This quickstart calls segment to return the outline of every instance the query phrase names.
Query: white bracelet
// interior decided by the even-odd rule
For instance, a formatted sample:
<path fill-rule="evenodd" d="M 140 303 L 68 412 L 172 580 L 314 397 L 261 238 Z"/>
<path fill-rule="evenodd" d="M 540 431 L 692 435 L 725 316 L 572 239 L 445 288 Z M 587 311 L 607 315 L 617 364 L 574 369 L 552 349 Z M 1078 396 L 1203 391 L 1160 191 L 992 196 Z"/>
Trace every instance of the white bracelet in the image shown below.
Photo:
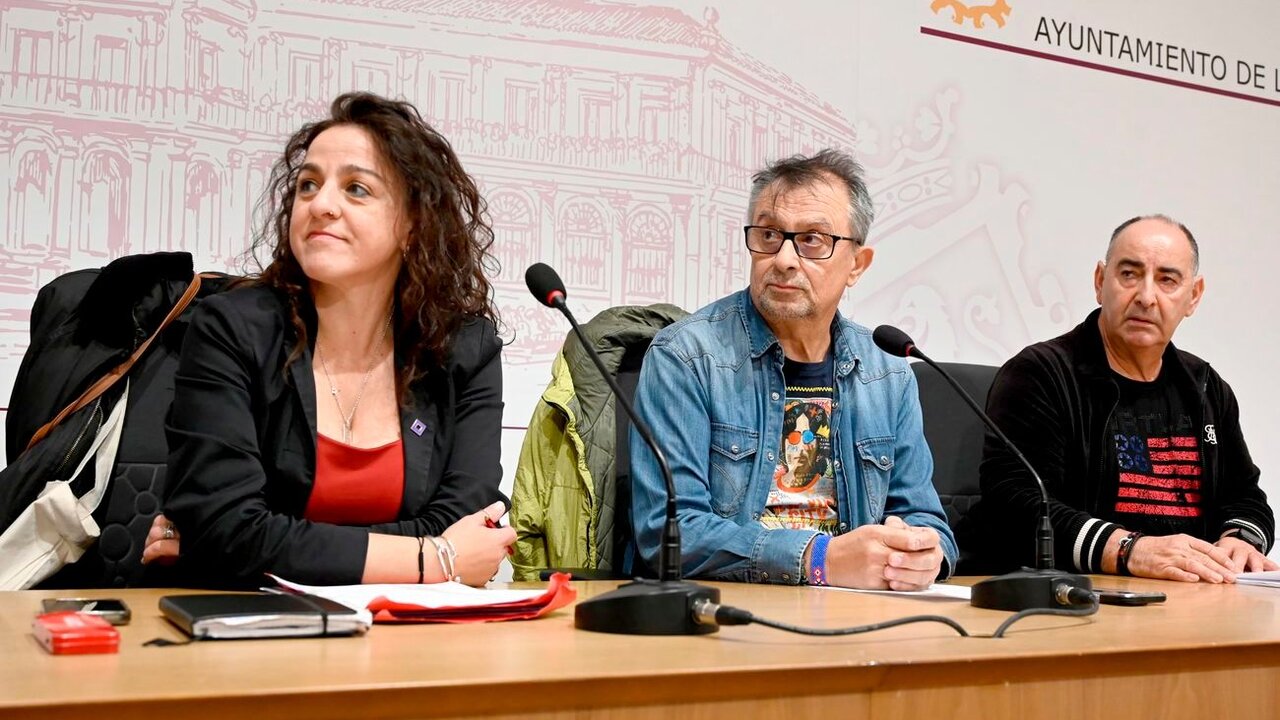
<path fill-rule="evenodd" d="M 452 570 L 456 568 L 457 552 L 455 547 L 451 540 L 441 535 L 441 540 L 446 544 L 451 570 L 451 577 L 450 579 L 460 583 L 462 582 L 461 578 L 453 573 Z"/>
<path fill-rule="evenodd" d="M 446 581 L 451 581 L 455 579 L 453 563 L 448 550 L 439 542 L 440 538 L 429 536 L 426 538 L 431 541 L 436 550 L 437 556 Z"/>

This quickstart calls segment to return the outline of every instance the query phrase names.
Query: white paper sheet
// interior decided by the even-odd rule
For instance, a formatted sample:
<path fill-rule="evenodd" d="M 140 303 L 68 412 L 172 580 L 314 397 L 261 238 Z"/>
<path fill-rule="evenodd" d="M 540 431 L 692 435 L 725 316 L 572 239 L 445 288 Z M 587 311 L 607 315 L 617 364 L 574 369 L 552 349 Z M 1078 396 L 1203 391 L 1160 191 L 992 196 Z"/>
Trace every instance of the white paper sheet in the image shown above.
<path fill-rule="evenodd" d="M 1239 573 L 1236 576 L 1236 582 L 1240 584 L 1280 588 L 1280 571 L 1259 571 Z"/>
<path fill-rule="evenodd" d="M 971 596 L 970 587 L 966 586 L 934 583 L 924 590 L 916 591 L 869 590 L 826 586 L 827 589 L 861 593 L 880 594 L 911 598 L 959 600 L 968 601 Z"/>
<path fill-rule="evenodd" d="M 446 607 L 479 607 L 530 600 L 546 593 L 546 589 L 522 590 L 507 590 L 476 588 L 454 582 L 446 582 L 430 584 L 381 584 L 330 586 L 313 586 L 296 583 L 271 575 L 279 585 L 290 590 L 324 597 L 349 607 L 360 610 L 366 609 L 371 601 L 379 597 L 386 597 L 390 602 L 417 605 L 427 609 L 436 609 Z"/>

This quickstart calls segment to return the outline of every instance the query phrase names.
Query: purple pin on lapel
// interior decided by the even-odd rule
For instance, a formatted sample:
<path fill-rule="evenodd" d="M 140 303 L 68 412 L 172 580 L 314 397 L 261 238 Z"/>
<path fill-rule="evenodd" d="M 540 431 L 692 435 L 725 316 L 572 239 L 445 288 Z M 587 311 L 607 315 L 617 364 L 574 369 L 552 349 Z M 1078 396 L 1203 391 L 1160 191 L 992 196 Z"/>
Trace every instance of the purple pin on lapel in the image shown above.
<path fill-rule="evenodd" d="M 410 429 L 416 436 L 421 436 L 426 429 L 426 425 L 419 419 L 415 418 L 410 427 Z"/>

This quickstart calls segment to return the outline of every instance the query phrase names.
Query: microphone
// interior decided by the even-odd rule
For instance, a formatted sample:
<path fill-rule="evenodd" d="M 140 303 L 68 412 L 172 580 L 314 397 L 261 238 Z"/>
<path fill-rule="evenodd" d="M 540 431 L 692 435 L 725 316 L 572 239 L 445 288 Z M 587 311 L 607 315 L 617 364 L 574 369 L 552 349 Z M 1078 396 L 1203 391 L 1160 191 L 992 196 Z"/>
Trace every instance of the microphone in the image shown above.
<path fill-rule="evenodd" d="M 899 357 L 915 357 L 927 363 L 943 377 L 984 423 L 1015 456 L 1031 475 L 1038 485 L 1041 495 L 1041 513 L 1037 530 L 1035 568 L 1043 570 L 1055 569 L 1053 532 L 1049 517 L 1049 497 L 1046 486 L 1034 468 L 1017 447 L 995 424 L 987 414 L 954 378 L 920 350 L 905 332 L 893 326 L 881 325 L 873 333 L 873 341 L 884 352 Z"/>
<path fill-rule="evenodd" d="M 703 601 L 719 602 L 720 590 L 682 581 L 681 544 L 674 481 L 665 455 L 660 449 L 647 423 L 636 413 L 632 404 L 585 335 L 565 302 L 567 293 L 564 284 L 555 270 L 544 263 L 537 263 L 526 269 L 525 278 L 529 290 L 539 302 L 564 314 L 587 354 L 614 394 L 617 406 L 622 409 L 657 460 L 667 490 L 666 515 L 658 559 L 658 581 L 637 579 L 614 590 L 578 603 L 575 610 L 575 627 L 600 632 L 648 635 L 708 634 L 717 630 L 716 626 L 699 623 L 696 618 L 695 605 Z"/>
<path fill-rule="evenodd" d="M 526 284 L 530 291 L 539 302 L 548 307 L 559 309 L 567 313 L 567 308 L 565 304 L 566 292 L 565 287 L 557 272 L 549 266 L 543 263 L 537 263 L 527 268 L 525 275 Z"/>
<path fill-rule="evenodd" d="M 1014 455 L 1031 475 L 1040 489 L 1041 504 L 1036 535 L 1035 567 L 981 581 L 972 587 L 971 604 L 977 607 L 1018 611 L 1034 608 L 1056 608 L 1062 606 L 1065 594 L 1059 591 L 1061 587 L 1070 586 L 1091 590 L 1092 585 L 1086 577 L 1055 569 L 1053 529 L 1049 518 L 1049 495 L 1042 479 L 1028 460 L 965 389 L 947 372 L 919 349 L 909 335 L 894 326 L 882 325 L 873 330 L 873 341 L 883 352 L 898 357 L 914 357 L 923 361 L 939 373 L 992 432 Z"/>

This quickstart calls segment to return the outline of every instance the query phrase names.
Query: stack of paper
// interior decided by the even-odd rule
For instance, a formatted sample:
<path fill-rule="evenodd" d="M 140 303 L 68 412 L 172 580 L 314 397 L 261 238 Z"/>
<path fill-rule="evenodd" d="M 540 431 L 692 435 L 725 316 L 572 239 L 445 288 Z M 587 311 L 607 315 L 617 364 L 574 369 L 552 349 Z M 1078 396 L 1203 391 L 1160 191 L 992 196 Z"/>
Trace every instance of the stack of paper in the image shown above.
<path fill-rule="evenodd" d="M 1280 588 L 1280 571 L 1259 571 L 1239 573 L 1235 576 L 1238 584 L 1253 585 Z"/>
<path fill-rule="evenodd" d="M 429 584 L 381 584 L 334 586 L 311 586 L 295 583 L 273 576 L 280 586 L 290 591 L 324 597 L 354 609 L 371 611 L 376 623 L 437 622 L 454 623 L 481 622 L 535 618 L 566 606 L 576 598 L 576 592 L 569 583 L 569 574 L 555 573 L 545 590 L 506 590 L 475 588 L 453 582 Z"/>

